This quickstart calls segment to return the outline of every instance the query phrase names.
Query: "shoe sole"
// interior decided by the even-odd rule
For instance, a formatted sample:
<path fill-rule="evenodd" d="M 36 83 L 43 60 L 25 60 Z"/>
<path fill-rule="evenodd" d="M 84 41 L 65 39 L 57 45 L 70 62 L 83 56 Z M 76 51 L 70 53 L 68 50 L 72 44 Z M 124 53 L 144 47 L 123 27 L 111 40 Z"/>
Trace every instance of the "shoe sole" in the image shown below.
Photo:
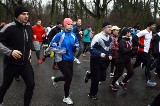
<path fill-rule="evenodd" d="M 98 98 L 93 98 L 88 95 L 89 98 L 93 100 L 98 100 Z"/>
<path fill-rule="evenodd" d="M 62 102 L 65 103 L 68 105 L 73 105 L 75 103 L 69 104 L 65 101 Z"/>

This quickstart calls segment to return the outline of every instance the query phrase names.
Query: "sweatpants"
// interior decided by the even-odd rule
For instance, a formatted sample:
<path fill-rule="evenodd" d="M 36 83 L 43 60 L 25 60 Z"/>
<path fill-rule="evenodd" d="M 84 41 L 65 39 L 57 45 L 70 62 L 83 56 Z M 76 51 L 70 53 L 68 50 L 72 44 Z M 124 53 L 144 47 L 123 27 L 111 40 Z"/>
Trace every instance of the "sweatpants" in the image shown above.
<path fill-rule="evenodd" d="M 3 99 L 7 91 L 12 83 L 15 76 L 15 75 L 19 74 L 17 75 L 21 75 L 25 83 L 26 87 L 24 95 L 24 106 L 29 106 L 32 97 L 35 84 L 34 79 L 34 74 L 33 69 L 30 62 L 29 61 L 23 65 L 8 64 L 4 64 L 3 70 L 4 68 L 3 77 L 3 82 L 0 88 L 0 103 L 4 102 L 3 101 Z"/>
<path fill-rule="evenodd" d="M 125 64 L 123 63 L 117 63 L 116 65 L 116 69 L 115 74 L 113 78 L 112 84 L 116 84 L 115 83 L 122 75 L 125 67 L 127 71 L 127 73 L 126 77 L 121 81 L 124 83 L 126 83 L 134 74 L 133 67 L 131 63 L 132 62 L 129 62 Z"/>
<path fill-rule="evenodd" d="M 40 55 L 41 45 L 42 43 L 37 41 L 33 41 L 34 49 L 35 47 L 36 54 L 38 61 L 40 59 Z"/>
<path fill-rule="evenodd" d="M 145 73 L 146 81 L 151 80 L 151 74 L 150 70 L 151 66 L 151 55 L 150 57 L 149 53 L 143 52 L 138 52 L 137 56 L 136 61 L 133 66 L 134 69 L 137 67 L 142 63 L 144 64 L 145 68 Z"/>
<path fill-rule="evenodd" d="M 89 95 L 93 96 L 97 95 L 98 91 L 98 86 L 100 81 L 105 81 L 106 79 L 106 70 L 108 66 L 109 62 L 109 59 L 107 59 L 104 61 L 102 61 L 96 58 L 92 58 L 91 56 L 90 60 L 90 64 L 91 78 L 91 84 L 90 91 Z"/>
<path fill-rule="evenodd" d="M 56 77 L 54 81 L 56 82 L 60 81 L 64 81 L 65 82 L 64 85 L 64 89 L 65 97 L 66 99 L 69 95 L 69 91 L 72 79 L 73 73 L 73 61 L 67 61 L 63 60 L 57 63 L 57 64 L 59 68 L 63 75 L 64 76 Z"/>

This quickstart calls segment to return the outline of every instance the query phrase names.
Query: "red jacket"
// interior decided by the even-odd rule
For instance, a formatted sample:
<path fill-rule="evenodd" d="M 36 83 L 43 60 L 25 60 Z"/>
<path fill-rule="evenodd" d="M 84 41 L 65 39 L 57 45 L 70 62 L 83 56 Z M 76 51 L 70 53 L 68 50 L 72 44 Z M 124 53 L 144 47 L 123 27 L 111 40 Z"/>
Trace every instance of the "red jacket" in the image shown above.
<path fill-rule="evenodd" d="M 45 36 L 46 34 L 45 30 L 43 26 L 36 25 L 32 27 L 33 31 L 33 41 L 37 41 L 42 42 L 42 35 Z"/>

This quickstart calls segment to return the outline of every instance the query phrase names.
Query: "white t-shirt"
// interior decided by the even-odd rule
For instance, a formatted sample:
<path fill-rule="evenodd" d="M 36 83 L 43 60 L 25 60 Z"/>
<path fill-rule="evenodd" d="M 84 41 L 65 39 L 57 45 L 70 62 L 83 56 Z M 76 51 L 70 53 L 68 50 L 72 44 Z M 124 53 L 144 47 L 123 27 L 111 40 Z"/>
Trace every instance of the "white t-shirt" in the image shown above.
<path fill-rule="evenodd" d="M 46 30 L 46 35 L 47 37 L 52 28 L 51 27 L 47 27 Z"/>
<path fill-rule="evenodd" d="M 137 34 L 138 38 L 139 36 L 139 41 L 141 45 L 144 45 L 144 48 L 139 48 L 139 51 L 142 51 L 148 53 L 149 52 L 150 44 L 152 37 L 152 31 L 150 31 L 150 32 L 145 29 L 146 30 L 143 30 L 138 33 Z"/>

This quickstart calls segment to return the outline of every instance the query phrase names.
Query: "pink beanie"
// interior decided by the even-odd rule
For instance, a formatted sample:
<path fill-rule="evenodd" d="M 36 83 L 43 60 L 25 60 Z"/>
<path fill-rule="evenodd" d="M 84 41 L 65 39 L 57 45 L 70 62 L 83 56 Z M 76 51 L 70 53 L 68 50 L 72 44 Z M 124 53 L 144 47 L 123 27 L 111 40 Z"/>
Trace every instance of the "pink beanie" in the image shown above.
<path fill-rule="evenodd" d="M 65 26 L 70 23 L 73 23 L 72 19 L 68 18 L 65 18 L 63 22 L 64 27 Z"/>

